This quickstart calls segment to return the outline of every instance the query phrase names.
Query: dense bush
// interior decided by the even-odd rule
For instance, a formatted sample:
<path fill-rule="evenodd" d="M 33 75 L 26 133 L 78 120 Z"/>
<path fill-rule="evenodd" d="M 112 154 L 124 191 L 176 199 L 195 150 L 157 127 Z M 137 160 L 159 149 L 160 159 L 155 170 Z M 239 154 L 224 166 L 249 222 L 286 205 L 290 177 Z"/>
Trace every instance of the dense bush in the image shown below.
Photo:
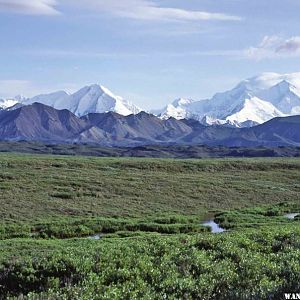
<path fill-rule="evenodd" d="M 204 234 L 195 236 L 180 235 L 171 237 L 159 236 L 144 236 L 119 239 L 107 239 L 96 241 L 83 239 L 73 240 L 54 240 L 50 241 L 14 240 L 0 242 L 2 250 L 0 257 L 0 293 L 2 297 L 26 295 L 23 299 L 218 299 L 223 300 L 233 299 L 281 299 L 285 291 L 300 291 L 300 227 L 296 225 L 279 226 L 263 228 L 258 230 L 248 229 L 242 232 L 236 231 L 219 235 Z"/>

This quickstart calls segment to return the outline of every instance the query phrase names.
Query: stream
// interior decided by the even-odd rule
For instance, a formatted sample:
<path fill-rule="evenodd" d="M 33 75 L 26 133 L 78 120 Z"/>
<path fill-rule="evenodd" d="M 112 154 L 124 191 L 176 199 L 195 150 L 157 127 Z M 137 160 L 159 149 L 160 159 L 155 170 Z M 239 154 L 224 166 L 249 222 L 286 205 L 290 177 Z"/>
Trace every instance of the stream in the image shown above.
<path fill-rule="evenodd" d="M 296 219 L 294 218 L 300 214 L 298 213 L 287 213 L 289 214 L 285 214 L 284 217 L 290 219 L 291 220 Z"/>
<path fill-rule="evenodd" d="M 227 230 L 223 228 L 217 224 L 214 220 L 215 219 L 210 219 L 202 223 L 201 224 L 201 225 L 206 226 L 211 228 L 211 233 L 222 233 L 226 231 Z M 292 220 L 297 216 L 300 215 L 300 213 L 287 213 L 289 214 L 285 214 L 284 217 L 289 219 Z M 103 237 L 103 234 L 100 233 L 89 237 L 90 239 L 99 240 Z"/>
<path fill-rule="evenodd" d="M 221 227 L 215 222 L 214 221 L 213 219 L 207 221 L 201 224 L 204 226 L 206 226 L 211 228 L 211 233 L 221 233 L 227 230 L 225 230 L 225 229 Z"/>
<path fill-rule="evenodd" d="M 96 234 L 92 236 L 87 237 L 90 239 L 99 240 L 103 237 L 104 234 L 98 233 L 100 234 Z"/>

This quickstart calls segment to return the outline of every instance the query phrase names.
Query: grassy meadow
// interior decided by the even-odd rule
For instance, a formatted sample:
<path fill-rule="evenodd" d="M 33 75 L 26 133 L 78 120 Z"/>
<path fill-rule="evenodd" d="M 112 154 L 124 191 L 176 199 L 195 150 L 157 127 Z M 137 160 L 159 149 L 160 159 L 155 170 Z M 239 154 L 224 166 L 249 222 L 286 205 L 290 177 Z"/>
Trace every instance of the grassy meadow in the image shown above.
<path fill-rule="evenodd" d="M 15 222 L 33 220 L 53 219 L 58 217 L 121 216 L 137 217 L 161 214 L 176 214 L 201 216 L 209 211 L 247 207 L 284 202 L 293 202 L 299 200 L 300 190 L 300 159 L 240 159 L 196 160 L 177 160 L 125 158 L 97 158 L 0 154 L 0 195 L 1 199 L 0 212 L 1 219 L 6 222 Z"/>
<path fill-rule="evenodd" d="M 295 158 L 215 159 L 184 160 L 133 158 L 106 158 L 9 154 L 0 154 L 0 299 L 219 299 L 281 299 L 285 291 L 300 292 L 300 219 L 290 220 L 282 216 L 287 212 L 300 212 L 300 160 Z M 200 223 L 214 216 L 216 222 L 228 230 L 221 234 L 213 234 Z M 104 235 L 99 241 L 88 237 L 100 233 Z"/>

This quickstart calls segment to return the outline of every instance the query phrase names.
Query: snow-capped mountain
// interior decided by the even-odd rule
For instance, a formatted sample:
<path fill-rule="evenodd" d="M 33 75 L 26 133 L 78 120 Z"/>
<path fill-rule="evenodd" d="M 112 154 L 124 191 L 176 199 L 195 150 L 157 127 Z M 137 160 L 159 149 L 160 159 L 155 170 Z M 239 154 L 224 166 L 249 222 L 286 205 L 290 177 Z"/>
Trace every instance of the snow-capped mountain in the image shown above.
<path fill-rule="evenodd" d="M 139 113 L 141 109 L 120 97 L 115 95 L 105 87 L 94 84 L 96 85 L 86 86 L 73 94 L 69 94 L 63 91 L 48 94 L 40 95 L 20 101 L 24 105 L 29 105 L 35 103 L 35 102 L 44 104 L 52 107 L 56 109 L 67 109 L 79 117 L 91 113 L 98 113 L 115 112 L 125 116 Z"/>
<path fill-rule="evenodd" d="M 263 123 L 276 117 L 282 117 L 300 114 L 300 73 L 285 74 L 269 73 L 264 73 L 259 76 L 244 80 L 231 90 L 221 93 L 217 93 L 210 99 L 196 101 L 191 99 L 181 98 L 174 101 L 161 110 L 152 111 L 154 114 L 165 120 L 171 117 L 178 119 L 195 119 L 206 125 L 224 125 L 228 127 L 249 127 Z M 36 102 L 47 105 L 59 110 L 66 109 L 80 117 L 92 113 L 99 113 L 114 112 L 126 116 L 132 114 L 138 114 L 142 110 L 130 102 L 114 94 L 106 88 L 100 85 L 96 85 L 86 86 L 73 94 L 69 94 L 63 91 L 41 95 L 26 99 L 20 96 L 6 100 L 0 100 L 0 110 L 11 110 L 16 109 L 24 105 L 29 105 Z"/>
<path fill-rule="evenodd" d="M 164 119 L 171 117 L 180 119 L 185 118 L 195 119 L 209 125 L 215 124 L 222 125 L 226 124 L 230 126 L 247 127 L 263 123 L 273 118 L 300 114 L 300 73 L 285 74 L 269 73 L 263 73 L 262 75 L 245 80 L 232 89 L 223 93 L 218 93 L 210 99 L 198 101 L 179 99 L 168 105 L 157 114 Z"/>

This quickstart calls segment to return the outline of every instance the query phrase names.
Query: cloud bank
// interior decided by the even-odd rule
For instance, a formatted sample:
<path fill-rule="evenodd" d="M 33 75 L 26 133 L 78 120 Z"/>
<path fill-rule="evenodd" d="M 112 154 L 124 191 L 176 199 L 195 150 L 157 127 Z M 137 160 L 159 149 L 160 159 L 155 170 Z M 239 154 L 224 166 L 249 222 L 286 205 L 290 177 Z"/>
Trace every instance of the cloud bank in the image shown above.
<path fill-rule="evenodd" d="M 284 39 L 278 36 L 265 36 L 261 42 L 257 47 L 252 47 L 246 50 L 245 53 L 247 57 L 252 59 L 259 60 L 270 58 L 282 58 L 295 57 L 300 56 L 300 36 L 296 36 L 286 39 Z"/>
<path fill-rule="evenodd" d="M 57 15 L 61 13 L 55 8 L 55 7 L 57 3 L 55 0 L 0 0 L 0 11 L 15 13 L 33 15 Z"/>
<path fill-rule="evenodd" d="M 86 0 L 81 2 L 87 7 L 101 11 L 111 13 L 118 16 L 125 17 L 133 19 L 146 20 L 154 20 L 177 21 L 194 21 L 209 20 L 232 21 L 237 21 L 242 19 L 240 17 L 219 13 L 213 13 L 201 11 L 195 11 L 176 8 L 164 7 L 159 6 L 155 1 L 151 0 L 108 0 Z"/>
<path fill-rule="evenodd" d="M 242 19 L 238 16 L 234 16 L 221 13 L 215 13 L 195 10 L 195 11 L 177 8 L 165 7 L 159 6 L 155 0 L 0 0 L 0 11 L 15 13 L 37 15 L 57 15 L 62 13 L 55 8 L 59 4 L 63 4 L 69 7 L 75 7 L 80 8 L 80 10 L 92 11 L 94 13 L 109 13 L 115 16 L 139 20 L 150 21 L 205 21 L 209 20 L 230 21 L 237 21 Z"/>
<path fill-rule="evenodd" d="M 212 13 L 208 12 L 187 10 L 178 8 L 164 7 L 159 6 L 157 3 L 151 0 L 122 0 L 124 1 L 116 0 L 88 0 L 84 2 L 90 5 L 90 7 L 98 8 L 99 10 L 106 11 L 116 15 L 133 19 L 146 20 L 155 20 L 178 21 L 199 21 L 204 20 L 237 21 L 242 19 L 240 17 L 228 15 L 220 13 Z"/>

